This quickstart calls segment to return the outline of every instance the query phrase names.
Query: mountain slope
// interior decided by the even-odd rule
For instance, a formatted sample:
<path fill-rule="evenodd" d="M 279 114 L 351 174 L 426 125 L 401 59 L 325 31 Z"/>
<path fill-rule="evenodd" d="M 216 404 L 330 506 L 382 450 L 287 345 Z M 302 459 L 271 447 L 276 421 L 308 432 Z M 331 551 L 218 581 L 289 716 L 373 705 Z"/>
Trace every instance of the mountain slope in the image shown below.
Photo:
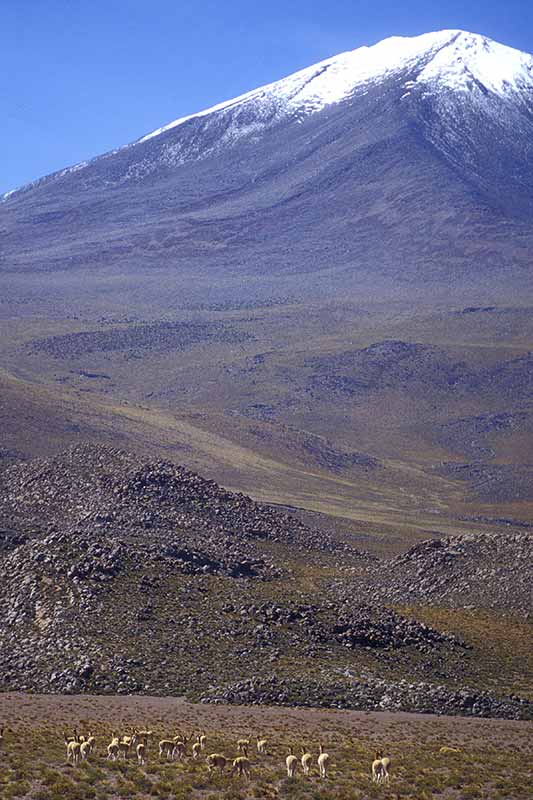
<path fill-rule="evenodd" d="M 314 273 L 305 290 L 314 295 L 326 289 L 318 274 L 328 269 L 328 291 L 386 288 L 407 282 L 425 290 L 455 282 L 469 285 L 482 274 L 488 290 L 528 279 L 526 248 L 531 244 L 533 165 L 529 143 L 533 136 L 532 58 L 478 36 L 457 31 L 445 31 L 411 39 L 392 39 L 342 55 L 212 109 L 167 125 L 133 144 L 89 162 L 45 178 L 9 196 L 0 209 L 5 245 L 2 267 L 10 273 L 67 272 L 56 292 L 71 293 L 77 280 L 89 294 L 104 284 L 111 304 L 134 275 L 150 302 L 167 309 L 180 295 L 200 297 L 208 278 L 211 290 L 224 295 L 229 286 L 241 296 L 291 291 L 299 284 L 293 273 Z M 110 287 L 101 273 L 102 269 L 118 276 Z M 155 269 L 162 270 L 156 287 L 149 278 Z M 249 286 L 242 286 L 243 273 L 251 278 Z"/>
<path fill-rule="evenodd" d="M 392 39 L 333 58 L 210 109 L 173 122 L 116 151 L 45 178 L 8 196 L 0 206 L 2 293 L 0 297 L 0 358 L 9 375 L 39 385 L 35 397 L 47 414 L 57 396 L 53 443 L 33 434 L 33 421 L 19 432 L 19 420 L 29 416 L 10 383 L 5 400 L 5 449 L 28 456 L 54 453 L 61 442 L 99 440 L 151 453 L 183 452 L 186 465 L 260 498 L 405 530 L 406 518 L 417 531 L 462 531 L 466 519 L 529 522 L 533 500 L 531 477 L 532 273 L 533 121 L 531 56 L 463 31 L 443 31 L 409 39 Z"/>

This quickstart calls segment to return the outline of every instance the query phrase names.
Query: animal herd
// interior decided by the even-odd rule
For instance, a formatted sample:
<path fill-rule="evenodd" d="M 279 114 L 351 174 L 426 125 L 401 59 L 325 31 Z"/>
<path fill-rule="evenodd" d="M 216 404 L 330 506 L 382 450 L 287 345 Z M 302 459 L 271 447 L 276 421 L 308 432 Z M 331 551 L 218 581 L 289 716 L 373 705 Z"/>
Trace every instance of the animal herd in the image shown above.
<path fill-rule="evenodd" d="M 106 748 L 107 760 L 115 761 L 121 758 L 125 761 L 134 756 L 141 767 L 146 764 L 149 743 L 154 739 L 154 732 L 150 730 L 135 730 L 129 734 L 120 736 L 114 731 Z M 188 744 L 192 759 L 197 761 L 206 749 L 207 739 L 205 734 L 197 735 L 193 742 L 192 737 L 179 734 L 158 741 L 158 758 L 166 760 L 184 760 L 188 755 Z M 237 739 L 236 745 L 237 755 L 233 758 L 218 752 L 207 754 L 205 760 L 209 772 L 217 771 L 222 774 L 231 765 L 229 774 L 244 777 L 251 777 L 251 761 L 248 755 L 250 739 Z M 321 779 L 327 778 L 330 765 L 330 756 L 319 743 L 316 757 L 306 748 L 302 746 L 300 758 L 295 755 L 291 746 L 285 760 L 286 773 L 289 778 L 295 778 L 300 767 L 304 776 L 310 776 L 315 762 Z M 64 736 L 67 760 L 75 766 L 95 752 L 96 740 L 94 734 L 81 735 L 74 730 L 74 736 Z M 371 767 L 372 780 L 376 783 L 388 783 L 391 761 L 389 757 L 384 757 L 382 752 L 377 752 Z M 259 757 L 268 755 L 268 741 L 264 738 L 257 738 L 256 749 Z"/>

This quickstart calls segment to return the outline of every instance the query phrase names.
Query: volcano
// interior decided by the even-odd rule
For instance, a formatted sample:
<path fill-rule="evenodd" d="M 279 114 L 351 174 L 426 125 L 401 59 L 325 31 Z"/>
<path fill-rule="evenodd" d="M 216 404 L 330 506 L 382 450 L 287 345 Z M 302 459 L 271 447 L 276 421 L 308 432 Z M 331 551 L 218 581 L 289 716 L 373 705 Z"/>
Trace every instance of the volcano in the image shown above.
<path fill-rule="evenodd" d="M 369 296 L 414 292 L 471 292 L 485 296 L 520 290 L 530 284 L 529 255 L 533 209 L 533 57 L 477 35 L 454 29 L 408 38 L 395 37 L 339 55 L 229 101 L 172 122 L 113 152 L 65 169 L 6 195 L 0 209 L 4 245 L 0 268 L 18 285 L 34 285 L 35 276 L 45 296 L 75 299 L 82 291 L 86 299 L 104 291 L 110 304 L 120 305 L 122 292 L 134 286 L 141 306 L 143 298 L 161 310 L 209 298 L 307 295 L 311 297 L 338 296 L 339 291 Z"/>

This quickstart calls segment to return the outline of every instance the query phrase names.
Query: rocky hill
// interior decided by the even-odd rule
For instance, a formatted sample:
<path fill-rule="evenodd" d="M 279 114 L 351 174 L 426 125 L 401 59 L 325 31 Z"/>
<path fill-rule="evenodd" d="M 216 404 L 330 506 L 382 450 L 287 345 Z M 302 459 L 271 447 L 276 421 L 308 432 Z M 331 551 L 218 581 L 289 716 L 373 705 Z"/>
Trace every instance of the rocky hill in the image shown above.
<path fill-rule="evenodd" d="M 295 517 L 224 489 L 171 462 L 150 462 L 114 448 L 83 445 L 52 458 L 11 464 L 0 471 L 0 601 L 4 610 L 0 624 L 0 687 L 60 692 L 188 694 L 210 700 L 299 703 L 306 686 L 317 704 L 366 708 L 404 708 L 515 717 L 528 716 L 531 707 L 511 692 L 495 692 L 490 680 L 475 673 L 479 650 L 462 632 L 431 625 L 391 607 L 412 601 L 417 567 L 432 565 L 431 593 L 420 579 L 419 598 L 445 602 L 447 592 L 437 590 L 455 582 L 464 597 L 476 551 L 475 539 L 465 549 L 465 558 L 448 571 L 449 558 L 431 555 L 452 545 L 428 543 L 392 563 L 353 548 L 338 538 L 303 524 Z M 497 546 L 500 565 L 518 548 L 525 586 L 531 570 L 524 538 L 513 537 Z M 489 593 L 492 580 L 495 599 L 499 576 L 484 570 L 477 576 Z M 388 597 L 376 577 L 394 574 Z M 516 602 L 501 602 L 501 608 L 517 611 Z M 404 585 L 398 579 L 404 563 Z"/>
<path fill-rule="evenodd" d="M 54 458 L 19 462 L 0 473 L 2 492 L 0 512 L 9 525 L 36 532 L 73 528 L 78 532 L 99 533 L 110 538 L 115 535 L 138 536 L 142 530 L 149 540 L 164 539 L 178 531 L 184 542 L 200 544 L 207 536 L 209 548 L 217 545 L 210 537 L 217 534 L 221 541 L 221 549 L 226 549 L 232 542 L 237 547 L 252 547 L 255 540 L 291 543 L 298 547 L 322 550 L 341 547 L 322 534 L 312 531 L 289 515 L 253 501 L 244 495 L 227 492 L 215 483 L 170 462 L 146 463 L 136 455 L 108 447 L 95 445 L 79 445 Z"/>
<path fill-rule="evenodd" d="M 419 604 L 453 608 L 483 608 L 517 614 L 526 619 L 531 619 L 533 612 L 533 535 L 528 531 L 516 530 L 508 533 L 465 535 L 424 541 L 400 555 L 385 562 L 368 568 L 367 596 L 372 602 L 390 604 Z M 362 584 L 359 577 L 356 585 Z"/>

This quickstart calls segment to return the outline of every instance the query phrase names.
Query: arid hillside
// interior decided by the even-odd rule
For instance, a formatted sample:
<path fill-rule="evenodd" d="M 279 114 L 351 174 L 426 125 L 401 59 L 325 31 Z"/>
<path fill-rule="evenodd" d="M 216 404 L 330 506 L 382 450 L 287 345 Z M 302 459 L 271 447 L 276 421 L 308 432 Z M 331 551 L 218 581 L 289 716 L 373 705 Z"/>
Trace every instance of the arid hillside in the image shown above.
<path fill-rule="evenodd" d="M 229 491 L 171 462 L 145 461 L 132 454 L 105 446 L 81 445 L 54 458 L 12 463 L 0 473 L 2 604 L 5 610 L 0 627 L 2 688 L 60 692 L 182 694 L 209 702 L 288 704 L 373 709 L 436 711 L 466 715 L 526 718 L 532 715 L 532 685 L 523 679 L 531 670 L 530 627 L 533 541 L 528 532 L 468 535 L 419 545 L 395 558 L 364 549 L 353 531 L 350 537 L 309 526 L 293 515 Z M 513 568 L 518 574 L 511 597 L 506 589 Z M 479 634 L 490 618 L 489 640 Z"/>

